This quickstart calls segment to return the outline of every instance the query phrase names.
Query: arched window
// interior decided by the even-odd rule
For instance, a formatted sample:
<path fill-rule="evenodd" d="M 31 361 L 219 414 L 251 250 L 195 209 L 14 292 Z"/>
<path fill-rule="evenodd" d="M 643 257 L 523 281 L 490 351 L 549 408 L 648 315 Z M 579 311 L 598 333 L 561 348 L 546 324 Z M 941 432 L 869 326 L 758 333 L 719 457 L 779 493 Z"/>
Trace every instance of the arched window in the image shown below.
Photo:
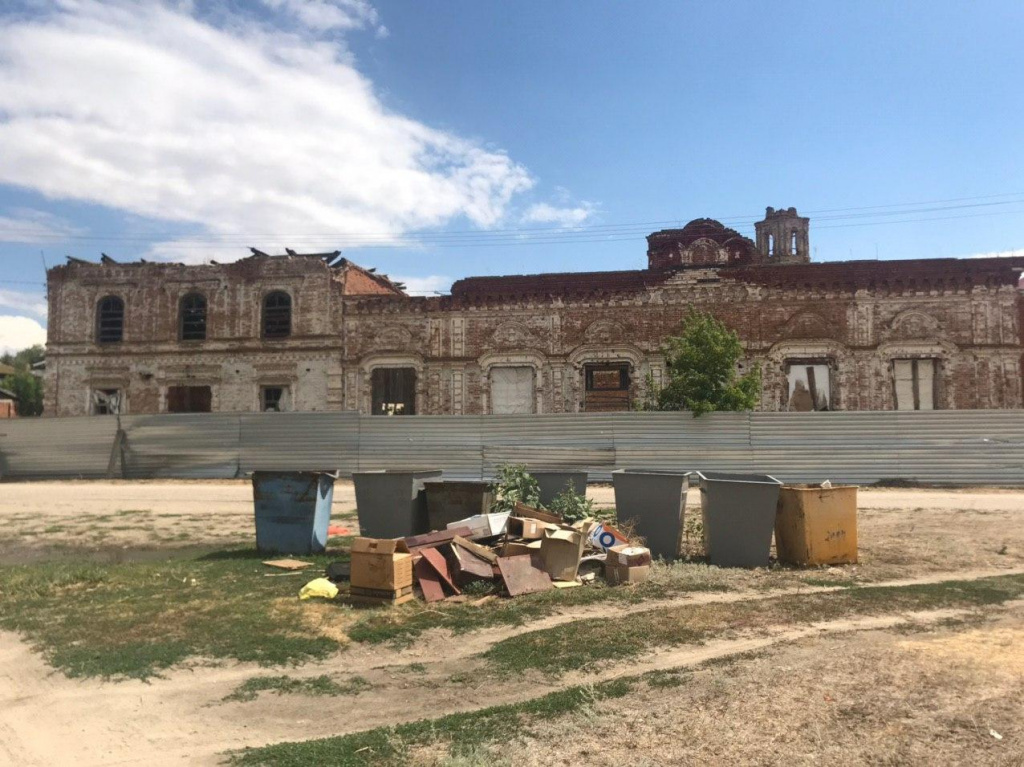
<path fill-rule="evenodd" d="M 796 255 L 798 252 L 798 234 L 796 230 L 791 231 L 791 254 Z"/>
<path fill-rule="evenodd" d="M 289 337 L 291 333 L 291 298 L 289 294 L 283 291 L 274 291 L 265 296 L 263 303 L 263 321 L 262 325 L 263 337 L 268 339 Z"/>
<path fill-rule="evenodd" d="M 205 340 L 207 335 L 207 301 L 204 295 L 197 293 L 188 293 L 181 299 L 179 307 L 179 332 L 181 340 L 186 341 Z"/>
<path fill-rule="evenodd" d="M 767 250 L 770 257 L 775 255 L 775 240 L 773 234 L 768 234 L 768 241 Z"/>
<path fill-rule="evenodd" d="M 96 339 L 99 344 L 116 343 L 123 341 L 124 321 L 124 302 L 119 296 L 108 296 L 103 298 L 98 302 L 96 316 Z"/>

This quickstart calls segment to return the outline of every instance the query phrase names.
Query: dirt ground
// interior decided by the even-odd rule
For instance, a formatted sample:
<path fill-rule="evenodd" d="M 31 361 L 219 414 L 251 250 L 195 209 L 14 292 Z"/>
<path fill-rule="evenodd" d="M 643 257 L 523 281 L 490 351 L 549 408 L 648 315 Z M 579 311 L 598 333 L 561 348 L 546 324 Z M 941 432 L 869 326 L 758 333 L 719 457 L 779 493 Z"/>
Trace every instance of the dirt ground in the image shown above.
<path fill-rule="evenodd" d="M 884 764 L 1024 764 L 1024 604 L 1017 602 L 970 615 L 955 611 L 851 617 L 802 627 L 782 626 L 755 632 L 736 631 L 704 644 L 657 649 L 637 658 L 555 678 L 528 675 L 504 679 L 483 673 L 479 654 L 510 636 L 585 619 L 628 620 L 629 614 L 674 605 L 773 599 L 772 590 L 690 594 L 661 603 L 603 604 L 572 608 L 522 626 L 488 628 L 457 638 L 439 629 L 425 633 L 411 648 L 354 645 L 326 660 L 286 669 L 267 669 L 248 663 L 194 663 L 147 682 L 69 679 L 54 671 L 16 633 L 0 632 L 0 762 L 21 765 L 218 764 L 229 749 L 329 736 L 531 698 L 566 687 L 656 671 L 678 674 L 678 682 L 646 683 L 625 699 L 606 700 L 483 754 L 473 764 L 572 765 L 595 760 L 636 764 L 806 764 L 828 762 Z M 164 556 L 178 548 L 252 542 L 251 488 L 242 482 L 50 482 L 0 484 L 0 566 L 58 557 Z M 863 489 L 860 494 L 861 563 L 841 570 L 867 574 L 875 581 L 970 579 L 1000 573 L 1024 572 L 1024 491 L 988 490 L 953 491 Z M 223 701 L 244 680 L 283 672 L 300 679 L 326 675 L 341 683 L 358 675 L 369 684 L 356 695 L 332 697 L 262 694 L 250 702 Z M 332 520 L 356 532 L 352 484 L 338 484 Z M 421 748 L 408 756 L 416 764 L 449 764 L 444 754 Z M 590 493 L 602 506 L 614 503 L 610 487 L 594 487 Z"/>

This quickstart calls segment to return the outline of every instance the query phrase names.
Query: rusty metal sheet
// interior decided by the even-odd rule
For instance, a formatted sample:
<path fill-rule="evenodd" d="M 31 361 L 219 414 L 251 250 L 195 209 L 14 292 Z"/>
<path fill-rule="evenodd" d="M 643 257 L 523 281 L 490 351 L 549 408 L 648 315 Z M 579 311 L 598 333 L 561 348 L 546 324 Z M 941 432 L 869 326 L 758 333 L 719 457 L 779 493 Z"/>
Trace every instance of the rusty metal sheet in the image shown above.
<path fill-rule="evenodd" d="M 510 595 L 514 597 L 519 595 L 549 590 L 553 587 L 550 576 L 544 571 L 534 567 L 531 555 L 519 555 L 509 557 L 499 557 L 498 566 L 503 580 Z"/>
<path fill-rule="evenodd" d="M 425 599 L 428 603 L 444 600 L 445 596 L 439 575 L 425 558 L 420 558 L 414 566 L 414 572 Z"/>
<path fill-rule="evenodd" d="M 456 586 L 452 578 L 448 563 L 444 556 L 435 548 L 424 548 L 419 551 L 423 558 L 421 561 L 426 561 L 433 568 L 440 578 L 442 582 L 446 585 L 456 594 L 461 594 L 461 590 Z"/>
<path fill-rule="evenodd" d="M 453 543 L 452 547 L 454 552 L 455 574 L 460 583 L 480 579 L 490 580 L 494 577 L 493 572 L 493 565 L 463 547 Z"/>

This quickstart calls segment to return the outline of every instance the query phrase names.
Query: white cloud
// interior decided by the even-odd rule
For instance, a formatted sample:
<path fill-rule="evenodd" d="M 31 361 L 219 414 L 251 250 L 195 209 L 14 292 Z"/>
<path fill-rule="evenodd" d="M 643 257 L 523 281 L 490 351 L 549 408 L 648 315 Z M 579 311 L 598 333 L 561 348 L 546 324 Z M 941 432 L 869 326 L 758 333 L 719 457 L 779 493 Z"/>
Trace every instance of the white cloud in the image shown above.
<path fill-rule="evenodd" d="M 581 225 L 594 214 L 594 206 L 590 203 L 584 202 L 578 205 L 566 207 L 559 207 L 544 203 L 534 204 L 527 209 L 521 219 L 523 223 L 546 223 L 556 224 L 562 227 L 569 228 Z"/>
<path fill-rule="evenodd" d="M 387 30 L 380 22 L 378 13 L 372 5 L 364 0 L 263 0 L 264 4 L 272 9 L 284 11 L 309 28 L 316 31 L 339 30 L 349 30 L 373 28 L 381 38 L 387 36 Z"/>
<path fill-rule="evenodd" d="M 501 222 L 513 197 L 534 185 L 528 171 L 501 152 L 393 113 L 378 100 L 371 83 L 354 68 L 342 43 L 324 41 L 308 31 L 290 33 L 268 29 L 251 20 L 233 18 L 218 28 L 175 6 L 122 0 L 64 0 L 53 13 L 35 19 L 15 15 L 0 22 L 0 182 L 28 187 L 52 198 L 82 200 L 157 219 L 202 227 L 203 248 L 167 243 L 154 251 L 179 260 L 231 259 L 245 255 L 248 244 L 269 249 L 278 242 L 301 250 L 328 249 L 345 234 L 380 233 L 377 243 L 395 242 L 406 232 L 445 225 L 460 218 L 485 229 Z M 315 7 L 328 5 L 357 19 L 356 3 L 290 3 L 289 8 L 305 7 L 309 24 Z M 325 24 L 331 13 L 320 8 Z"/>
<path fill-rule="evenodd" d="M 28 243 L 51 242 L 64 236 L 81 233 L 82 230 L 59 218 L 45 212 L 25 209 L 10 211 L 12 215 L 0 216 L 0 242 L 15 243 Z"/>
<path fill-rule="evenodd" d="M 422 277 L 398 276 L 391 277 L 392 281 L 401 282 L 406 286 L 406 292 L 412 295 L 435 295 L 438 293 L 448 293 L 453 282 L 451 277 L 436 275 Z"/>
<path fill-rule="evenodd" d="M 989 258 L 1012 257 L 1024 257 L 1024 248 L 1006 251 L 996 251 L 981 253 L 977 253 L 966 256 L 965 258 Z"/>
<path fill-rule="evenodd" d="M 28 317 L 18 316 L 0 315 L 0 353 L 14 353 L 33 345 L 46 343 L 46 331 L 40 323 Z"/>
<path fill-rule="evenodd" d="M 45 296 L 41 293 L 34 293 L 0 289 L 0 307 L 21 312 L 27 312 L 41 318 L 47 316 L 48 308 Z"/>

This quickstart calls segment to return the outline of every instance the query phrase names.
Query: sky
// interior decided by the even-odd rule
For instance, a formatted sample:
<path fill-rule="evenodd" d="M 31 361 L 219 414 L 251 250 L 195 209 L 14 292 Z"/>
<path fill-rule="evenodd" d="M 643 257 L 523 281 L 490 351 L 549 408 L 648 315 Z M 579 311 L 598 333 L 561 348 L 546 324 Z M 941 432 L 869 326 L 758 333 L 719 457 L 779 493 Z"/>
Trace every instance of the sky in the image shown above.
<path fill-rule="evenodd" d="M 103 252 L 118 260 L 227 261 L 247 256 L 251 246 L 270 253 L 334 251 L 402 281 L 416 294 L 444 293 L 455 278 L 473 275 L 644 268 L 647 233 L 702 217 L 714 217 L 750 236 L 765 207 L 794 207 L 811 218 L 812 259 L 822 261 L 1024 254 L 1024 46 L 1024 2 L 1003 2 L 683 2 L 411 0 L 8 0 L 0 5 L 0 352 L 46 340 L 45 269 L 73 257 L 97 261 Z"/>

